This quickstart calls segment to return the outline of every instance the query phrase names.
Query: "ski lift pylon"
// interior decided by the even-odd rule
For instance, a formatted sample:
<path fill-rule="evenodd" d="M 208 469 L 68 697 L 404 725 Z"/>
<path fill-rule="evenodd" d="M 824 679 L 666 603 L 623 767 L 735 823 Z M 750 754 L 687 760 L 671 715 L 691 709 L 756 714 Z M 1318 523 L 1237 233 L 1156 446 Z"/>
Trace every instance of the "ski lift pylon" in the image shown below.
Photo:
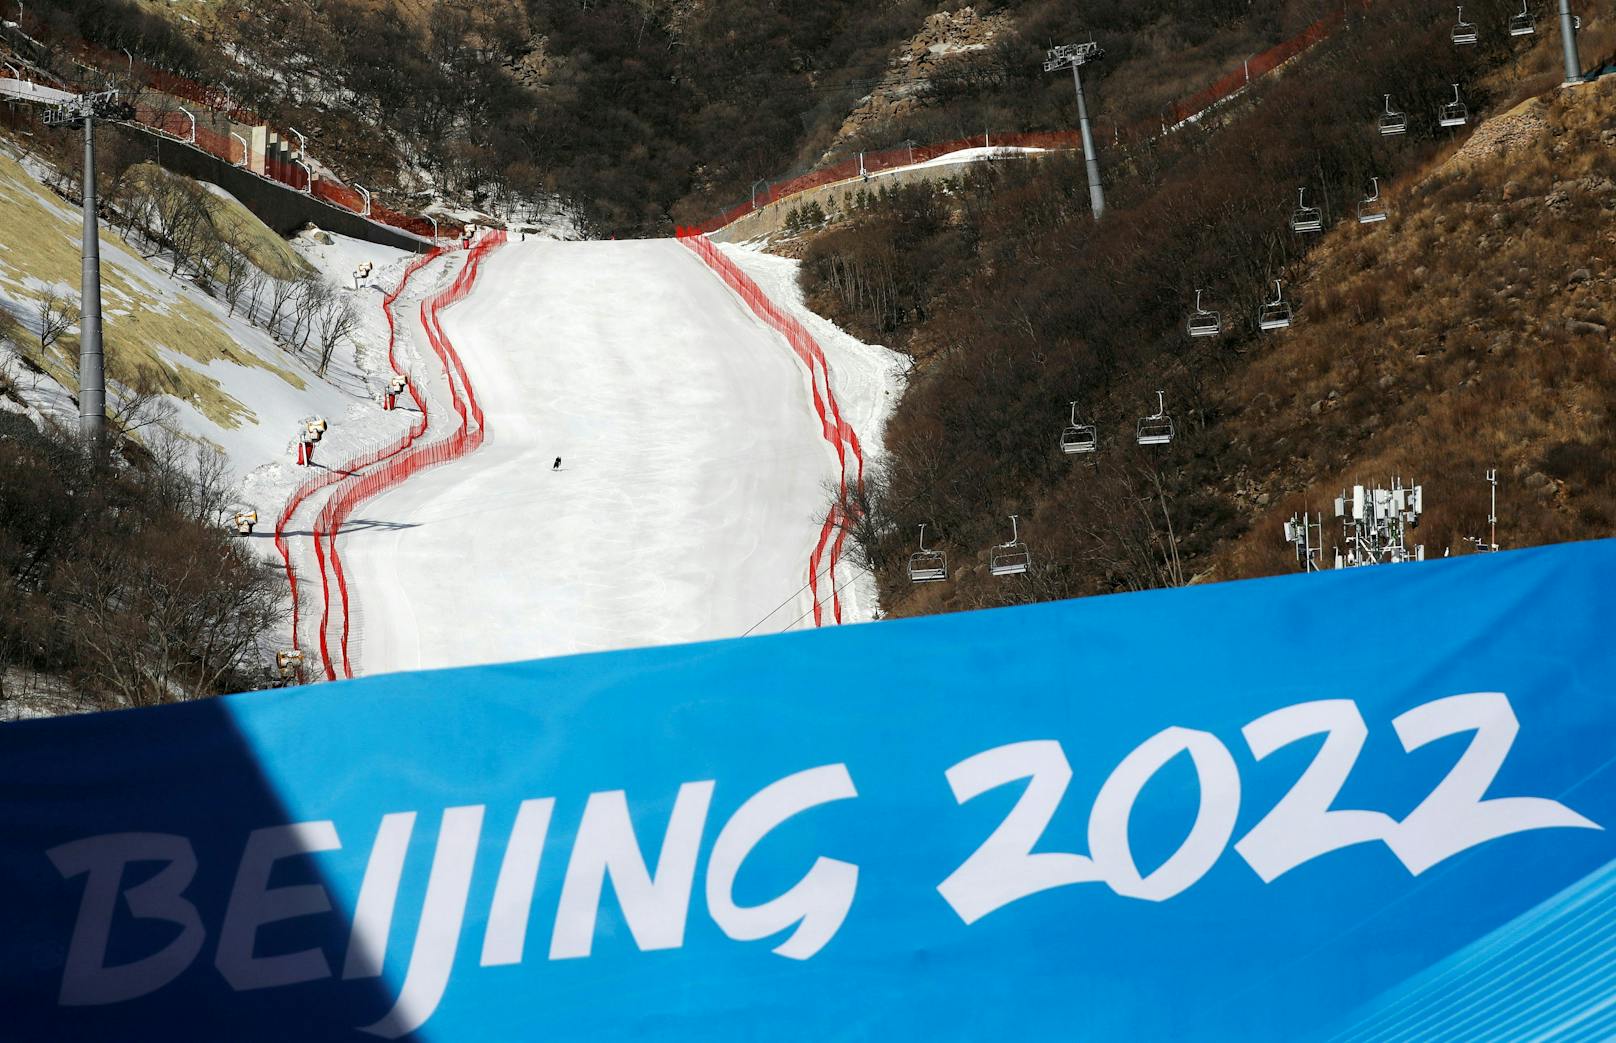
<path fill-rule="evenodd" d="M 1378 187 L 1378 177 L 1373 177 L 1372 182 L 1372 189 L 1370 194 L 1361 201 L 1358 206 L 1358 220 L 1360 224 L 1371 224 L 1385 221 L 1389 218 L 1385 203 L 1381 199 Z"/>
<path fill-rule="evenodd" d="M 1305 187 L 1298 189 L 1299 197 L 1298 206 L 1291 216 L 1290 225 L 1292 231 L 1296 233 L 1317 232 L 1322 230 L 1323 224 L 1323 217 L 1321 209 L 1307 206 L 1305 202 Z"/>
<path fill-rule="evenodd" d="M 1457 46 L 1472 45 L 1476 44 L 1478 40 L 1478 34 L 1475 24 L 1464 21 L 1463 14 L 1463 6 L 1458 6 L 1458 20 L 1451 32 L 1452 43 Z"/>
<path fill-rule="evenodd" d="M 1511 17 L 1507 27 L 1510 37 L 1518 37 L 1531 35 L 1535 34 L 1535 15 L 1530 12 L 1528 6 L 1528 0 L 1523 0 L 1521 12 Z"/>
<path fill-rule="evenodd" d="M 1462 126 L 1468 122 L 1468 111 L 1467 107 L 1460 97 L 1458 83 L 1453 84 L 1454 98 L 1452 102 L 1444 104 L 1439 110 L 1439 126 L 1446 128 Z"/>
<path fill-rule="evenodd" d="M 1060 441 L 1061 450 L 1067 454 L 1093 453 L 1097 448 L 1097 430 L 1095 425 L 1079 423 L 1076 411 L 1076 402 L 1072 401 L 1071 406 L 1070 422 L 1063 430 Z"/>
<path fill-rule="evenodd" d="M 1216 336 L 1222 332 L 1221 316 L 1218 312 L 1206 310 L 1202 305 L 1202 290 L 1197 288 L 1195 308 L 1187 323 L 1187 332 L 1192 338 Z"/>
<path fill-rule="evenodd" d="M 990 573 L 994 576 L 1000 577 L 1027 573 L 1030 566 L 1030 553 L 1026 545 L 1019 538 L 1018 515 L 1009 515 L 1012 525 L 1012 537 L 1010 541 L 994 546 L 990 558 Z"/>
<path fill-rule="evenodd" d="M 916 583 L 938 582 L 948 579 L 948 567 L 945 553 L 934 549 L 928 550 L 924 544 L 924 532 L 926 525 L 921 523 L 919 549 L 910 556 L 908 569 L 911 582 Z"/>
<path fill-rule="evenodd" d="M 1392 136 L 1405 134 L 1407 130 L 1407 117 L 1405 112 L 1393 109 L 1390 104 L 1390 94 L 1383 95 L 1384 103 L 1384 111 L 1379 120 L 1378 125 L 1380 133 L 1384 136 Z"/>
<path fill-rule="evenodd" d="M 1270 331 L 1287 328 L 1291 325 L 1293 317 L 1292 306 L 1283 298 L 1281 280 L 1275 280 L 1275 299 L 1260 305 L 1258 311 L 1258 326 L 1261 331 Z"/>
<path fill-rule="evenodd" d="M 1169 444 L 1172 440 L 1174 433 L 1173 419 L 1165 413 L 1164 392 L 1158 389 L 1158 409 L 1154 414 L 1139 419 L 1136 430 L 1136 440 L 1139 445 L 1144 446 Z"/>

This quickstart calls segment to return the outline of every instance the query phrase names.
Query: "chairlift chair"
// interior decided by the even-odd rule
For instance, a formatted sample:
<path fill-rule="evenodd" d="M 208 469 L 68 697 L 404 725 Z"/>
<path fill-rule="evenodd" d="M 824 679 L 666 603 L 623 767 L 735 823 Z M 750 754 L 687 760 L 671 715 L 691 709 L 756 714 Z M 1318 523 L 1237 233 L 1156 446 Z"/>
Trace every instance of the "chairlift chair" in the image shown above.
<path fill-rule="evenodd" d="M 1531 35 L 1535 34 L 1535 15 L 1529 11 L 1527 0 L 1523 0 L 1522 9 L 1520 13 L 1512 16 L 1509 21 L 1508 32 L 1511 37 L 1518 37 Z"/>
<path fill-rule="evenodd" d="M 1275 280 L 1275 300 L 1265 302 L 1259 306 L 1257 318 L 1260 331 L 1270 331 L 1287 328 L 1292 324 L 1293 312 L 1290 303 L 1284 300 L 1280 280 Z"/>
<path fill-rule="evenodd" d="M 1476 26 L 1472 23 L 1466 22 L 1463 17 L 1463 7 L 1458 6 L 1458 20 L 1451 32 L 1452 43 L 1457 46 L 1472 45 L 1476 44 L 1478 40 L 1478 34 Z"/>
<path fill-rule="evenodd" d="M 1444 128 L 1451 128 L 1465 125 L 1468 121 L 1468 111 L 1467 107 L 1460 97 L 1459 88 L 1457 83 L 1453 84 L 1454 98 L 1452 102 L 1444 104 L 1439 110 L 1439 125 Z"/>
<path fill-rule="evenodd" d="M 1076 402 L 1071 402 L 1071 421 L 1063 430 L 1060 441 L 1061 450 L 1067 454 L 1093 453 L 1097 448 L 1097 430 L 1094 424 L 1079 424 L 1076 412 Z"/>
<path fill-rule="evenodd" d="M 1174 433 L 1173 421 L 1165 412 L 1163 391 L 1158 390 L 1158 408 L 1155 414 L 1139 419 L 1136 430 L 1136 440 L 1139 445 L 1144 446 L 1169 444 L 1172 440 Z"/>
<path fill-rule="evenodd" d="M 920 543 L 919 550 L 910 556 L 908 569 L 910 578 L 913 583 L 923 583 L 945 581 L 948 577 L 948 568 L 946 554 L 938 550 L 924 548 L 924 531 L 926 527 L 923 523 L 920 527 Z"/>
<path fill-rule="evenodd" d="M 1030 553 L 1026 545 L 1019 540 L 1018 515 L 1011 515 L 1012 527 L 1012 539 L 993 548 L 990 558 L 990 572 L 992 576 L 1000 577 L 1027 573 L 1030 566 Z"/>
<path fill-rule="evenodd" d="M 1188 334 L 1193 338 L 1216 336 L 1222 332 L 1221 317 L 1218 312 L 1206 310 L 1202 306 L 1202 291 L 1198 289 L 1196 293 L 1195 310 L 1188 320 L 1187 325 Z"/>
<path fill-rule="evenodd" d="M 1305 204 L 1305 187 L 1299 189 L 1299 201 L 1296 209 L 1291 216 L 1290 225 L 1292 231 L 1296 233 L 1317 232 L 1322 230 L 1323 222 L 1322 209 L 1315 207 L 1310 207 Z"/>
<path fill-rule="evenodd" d="M 1381 200 L 1378 186 L 1378 177 L 1373 177 L 1372 182 L 1372 192 L 1358 204 L 1358 220 L 1360 224 L 1371 224 L 1385 221 L 1389 218 L 1385 203 Z"/>
<path fill-rule="evenodd" d="M 1384 111 L 1379 120 L 1378 125 L 1380 133 L 1384 136 L 1392 136 L 1405 134 L 1407 130 L 1407 117 L 1405 112 L 1393 109 L 1390 104 L 1390 95 L 1383 95 L 1384 101 Z"/>

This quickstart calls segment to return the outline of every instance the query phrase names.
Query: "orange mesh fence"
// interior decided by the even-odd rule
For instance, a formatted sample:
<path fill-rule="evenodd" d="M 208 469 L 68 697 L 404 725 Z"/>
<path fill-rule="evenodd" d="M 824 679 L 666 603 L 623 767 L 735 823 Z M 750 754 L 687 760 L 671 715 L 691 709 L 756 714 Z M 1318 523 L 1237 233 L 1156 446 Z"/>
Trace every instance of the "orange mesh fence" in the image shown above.
<path fill-rule="evenodd" d="M 749 276 L 696 228 L 678 228 L 678 240 L 695 252 L 727 284 L 760 319 L 782 334 L 809 374 L 812 400 L 824 439 L 835 450 L 839 463 L 839 498 L 826 515 L 808 565 L 808 585 L 813 601 L 814 625 L 823 624 L 823 603 L 819 590 L 821 575 L 828 575 L 830 588 L 829 601 L 834 620 L 839 624 L 844 618 L 836 580 L 836 571 L 853 518 L 849 514 L 849 466 L 853 467 L 852 482 L 856 488 L 862 488 L 864 463 L 861 444 L 853 427 L 842 415 L 833 390 L 825 353 L 811 333 L 793 316 L 772 302 Z"/>
<path fill-rule="evenodd" d="M 316 643 L 326 679 L 354 676 L 349 652 L 351 600 L 337 539 L 354 509 L 381 492 L 394 487 L 428 467 L 463 457 L 478 447 L 483 439 L 484 416 L 459 355 L 440 325 L 439 312 L 470 295 L 484 257 L 506 239 L 502 231 L 483 236 L 468 252 L 466 262 L 450 287 L 422 304 L 419 315 L 434 354 L 449 380 L 451 404 L 457 419 L 452 433 L 429 444 L 420 444 L 431 423 L 429 404 L 413 380 L 405 387 L 419 411 L 409 430 L 391 442 L 361 454 L 308 480 L 291 495 L 276 522 L 275 541 L 292 593 L 292 622 L 294 647 L 300 647 L 299 628 L 303 613 L 301 588 L 286 537 L 286 528 L 295 512 L 317 491 L 336 485 L 314 521 L 312 532 L 320 585 L 320 611 Z M 396 320 L 392 309 L 413 275 L 445 251 L 436 249 L 409 264 L 398 286 L 382 300 L 389 331 L 388 358 L 394 372 L 407 372 L 397 352 Z"/>
<path fill-rule="evenodd" d="M 863 175 L 929 161 L 948 154 L 972 148 L 1014 148 L 1069 149 L 1077 146 L 1079 135 L 1074 131 L 987 134 L 926 145 L 903 146 L 853 157 L 782 181 L 772 183 L 753 197 L 730 208 L 694 227 L 702 233 L 716 231 L 743 216 L 779 201 L 812 189 L 858 178 Z"/>
<path fill-rule="evenodd" d="M 292 516 L 314 493 L 341 480 L 344 476 L 343 471 L 358 471 L 370 467 L 403 451 L 425 430 L 427 423 L 426 403 L 412 382 L 407 389 L 417 405 L 418 418 L 406 434 L 393 442 L 349 460 L 343 469 L 331 469 L 313 476 L 296 489 L 288 498 L 276 522 L 273 544 L 282 559 L 292 598 L 291 622 L 293 647 L 300 648 L 301 588 L 291 557 L 286 535 L 286 527 Z M 396 355 L 396 333 L 392 307 L 415 273 L 443 252 L 435 249 L 429 253 L 416 258 L 406 267 L 398 287 L 384 298 L 383 307 L 389 330 L 388 357 L 394 371 L 401 372 Z"/>
<path fill-rule="evenodd" d="M 228 92 L 215 89 L 173 72 L 159 69 L 129 55 L 86 43 L 77 52 L 84 60 L 108 69 L 122 69 L 128 77 L 173 101 L 167 103 L 150 101 L 144 94 L 136 99 L 134 123 L 178 141 L 186 142 L 237 167 L 249 166 L 246 141 L 208 127 L 210 116 L 223 116 L 240 125 L 263 125 L 258 116 L 234 102 Z M 311 184 L 310 172 L 283 152 L 266 155 L 262 176 L 366 217 L 373 221 L 425 239 L 439 233 L 458 237 L 463 227 L 455 222 L 442 222 L 439 230 L 429 220 L 375 204 L 366 215 L 363 195 L 332 177 L 315 177 Z M 206 110 L 200 126 L 173 102 L 189 102 Z"/>

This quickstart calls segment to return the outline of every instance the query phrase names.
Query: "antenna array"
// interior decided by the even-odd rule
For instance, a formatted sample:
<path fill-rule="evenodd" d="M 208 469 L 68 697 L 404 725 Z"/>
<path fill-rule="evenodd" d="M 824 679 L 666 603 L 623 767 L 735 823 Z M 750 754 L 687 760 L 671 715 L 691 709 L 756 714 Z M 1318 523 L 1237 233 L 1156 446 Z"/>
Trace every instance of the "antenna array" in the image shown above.
<path fill-rule="evenodd" d="M 1416 545 L 1410 551 L 1407 541 L 1408 530 L 1417 527 L 1423 508 L 1423 488 L 1419 485 L 1405 486 L 1400 479 L 1393 479 L 1390 488 L 1356 485 L 1335 500 L 1335 514 L 1342 522 L 1345 554 L 1340 546 L 1336 547 L 1335 568 L 1343 568 L 1377 564 L 1424 560 L 1424 546 Z"/>
<path fill-rule="evenodd" d="M 1304 572 L 1315 572 L 1321 569 L 1320 558 L 1322 551 L 1322 514 L 1310 515 L 1305 511 L 1285 522 L 1284 529 L 1286 540 L 1294 546 L 1297 558 Z"/>

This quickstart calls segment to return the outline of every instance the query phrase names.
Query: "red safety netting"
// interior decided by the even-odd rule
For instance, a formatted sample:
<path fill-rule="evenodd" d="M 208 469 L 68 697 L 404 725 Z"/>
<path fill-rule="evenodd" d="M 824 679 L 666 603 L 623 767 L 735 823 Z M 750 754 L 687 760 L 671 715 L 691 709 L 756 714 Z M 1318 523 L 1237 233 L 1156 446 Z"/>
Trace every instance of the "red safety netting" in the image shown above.
<path fill-rule="evenodd" d="M 337 485 L 315 520 L 312 532 L 320 583 L 321 609 L 317 643 L 325 677 L 335 680 L 339 666 L 344 677 L 353 676 L 348 654 L 350 597 L 337 545 L 342 526 L 356 507 L 380 492 L 395 486 L 427 467 L 466 455 L 480 445 L 483 437 L 483 415 L 458 354 L 442 331 L 438 312 L 469 295 L 484 256 L 505 239 L 503 231 L 484 236 L 469 252 L 467 260 L 451 287 L 422 304 L 421 316 L 430 344 L 449 378 L 451 395 L 458 421 L 454 433 L 427 446 L 418 445 L 430 425 L 429 405 L 413 381 L 405 386 L 419 413 L 408 431 L 397 439 L 311 477 L 289 497 L 276 522 L 274 544 L 282 560 L 291 593 L 293 648 L 301 648 L 302 595 L 285 530 L 293 515 L 312 495 L 330 486 Z M 436 249 L 411 261 L 397 287 L 384 297 L 382 304 L 389 331 L 388 358 L 394 372 L 406 371 L 397 355 L 396 321 L 392 309 L 414 274 L 446 251 Z M 333 622 L 333 582 L 341 622 Z"/>
<path fill-rule="evenodd" d="M 697 226 L 695 230 L 703 233 L 712 232 L 747 214 L 786 198 L 822 186 L 855 179 L 867 174 L 928 161 L 950 153 L 972 148 L 1018 148 L 1069 149 L 1077 146 L 1078 134 L 1073 131 L 987 134 L 926 145 L 904 146 L 877 152 L 867 152 L 832 165 L 772 184 L 751 199 L 730 208 Z"/>
<path fill-rule="evenodd" d="M 337 542 L 343 526 L 358 506 L 385 490 L 398 486 L 423 469 L 466 456 L 480 446 L 484 438 L 484 415 L 461 358 L 441 326 L 440 312 L 470 295 L 485 256 L 506 239 L 502 231 L 483 236 L 469 251 L 466 262 L 450 287 L 421 304 L 420 318 L 431 346 L 448 378 L 452 406 L 459 420 L 451 434 L 428 445 L 418 445 L 419 433 L 412 428 L 396 453 L 340 485 L 327 500 L 313 527 L 316 558 L 321 570 L 323 606 L 319 634 L 320 655 L 327 679 L 336 679 L 339 661 L 342 677 L 353 677 L 350 653 L 351 611 L 350 594 Z M 341 607 L 340 628 L 334 629 L 332 617 L 332 581 Z M 426 418 L 426 405 L 412 384 L 409 391 Z M 340 659 L 333 659 L 332 644 L 336 643 Z M 342 469 L 352 472 L 360 469 L 349 465 Z"/>
<path fill-rule="evenodd" d="M 1170 107 L 1166 116 L 1167 125 L 1175 125 L 1209 108 L 1246 87 L 1252 80 L 1268 74 L 1293 57 L 1325 39 L 1346 23 L 1346 11 L 1344 7 L 1340 12 L 1330 14 L 1309 26 L 1297 35 L 1244 61 L 1241 67 L 1233 70 L 1196 94 L 1181 100 Z"/>
<path fill-rule="evenodd" d="M 814 601 L 813 613 L 816 626 L 823 623 L 819 580 L 828 574 L 830 589 L 829 599 L 834 620 L 842 623 L 842 611 L 835 571 L 853 520 L 853 503 L 849 497 L 849 466 L 853 468 L 851 479 L 855 487 L 862 490 L 864 461 L 860 442 L 851 424 L 843 418 L 831 385 L 830 372 L 822 346 L 795 317 L 773 303 L 754 282 L 697 229 L 679 228 L 676 235 L 729 285 L 758 317 L 782 334 L 809 374 L 812 401 L 821 426 L 822 435 L 836 453 L 840 466 L 838 499 L 827 514 L 808 564 L 808 586 Z"/>
<path fill-rule="evenodd" d="M 293 647 L 300 648 L 299 629 L 301 613 L 300 587 L 290 555 L 285 529 L 292 516 L 311 495 L 345 477 L 338 469 L 330 469 L 309 479 L 289 496 L 276 522 L 273 544 L 282 559 L 292 597 L 291 627 Z M 424 404 L 412 384 L 408 389 L 420 410 L 420 418 L 405 436 L 391 444 L 377 449 L 351 461 L 343 470 L 360 470 L 403 450 L 424 430 L 427 422 Z M 406 269 L 398 286 L 384 298 L 383 307 L 389 330 L 389 359 L 393 362 L 396 337 L 392 306 L 415 273 L 443 252 L 436 250 L 416 258 Z"/>
<path fill-rule="evenodd" d="M 173 72 L 153 66 L 123 51 L 114 51 L 89 43 L 81 43 L 76 52 L 91 64 L 104 69 L 118 71 L 127 77 L 163 93 L 227 115 L 238 123 L 253 124 L 261 122 L 256 115 L 235 103 L 228 91 L 215 89 Z"/>

